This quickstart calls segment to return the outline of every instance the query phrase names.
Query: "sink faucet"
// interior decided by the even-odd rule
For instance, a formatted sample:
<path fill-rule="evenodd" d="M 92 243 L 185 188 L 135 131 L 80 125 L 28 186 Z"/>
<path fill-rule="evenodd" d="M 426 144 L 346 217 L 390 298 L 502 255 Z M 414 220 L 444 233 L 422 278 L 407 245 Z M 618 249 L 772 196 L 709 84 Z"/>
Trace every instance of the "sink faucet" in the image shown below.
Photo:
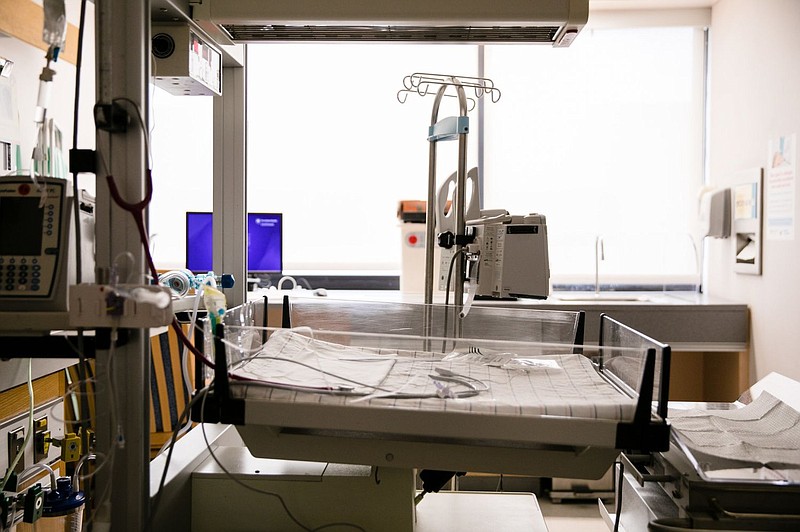
<path fill-rule="evenodd" d="M 597 235 L 595 243 L 595 296 L 599 295 L 600 291 L 599 274 L 599 262 L 604 259 L 604 241 L 602 235 Z"/>

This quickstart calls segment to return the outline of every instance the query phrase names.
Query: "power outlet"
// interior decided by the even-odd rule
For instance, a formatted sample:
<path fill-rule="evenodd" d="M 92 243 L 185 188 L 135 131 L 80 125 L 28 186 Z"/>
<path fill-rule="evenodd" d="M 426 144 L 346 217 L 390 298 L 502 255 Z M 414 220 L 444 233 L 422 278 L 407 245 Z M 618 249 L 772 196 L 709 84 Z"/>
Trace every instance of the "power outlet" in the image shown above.
<path fill-rule="evenodd" d="M 56 398 L 34 408 L 33 421 L 33 429 L 23 455 L 15 469 L 18 473 L 30 468 L 35 463 L 51 464 L 60 458 L 60 450 L 51 441 L 63 439 L 65 434 L 64 425 L 64 398 Z M 29 417 L 27 409 L 15 416 L 0 422 L 0 474 L 4 474 L 24 441 L 28 431 Z M 24 482 L 31 476 L 42 472 L 31 470 L 29 474 L 20 476 L 20 481 Z M 41 481 L 49 484 L 48 480 Z"/>
<path fill-rule="evenodd" d="M 49 429 L 49 424 L 47 415 L 34 420 L 34 433 L 33 437 L 34 445 L 34 463 L 37 463 L 46 459 L 49 454 L 51 433 Z"/>
<path fill-rule="evenodd" d="M 13 430 L 8 433 L 8 464 L 10 465 L 19 452 L 23 449 L 24 443 L 24 428 L 20 427 Z M 14 468 L 14 472 L 18 474 L 22 473 L 26 466 L 24 453 Z"/>

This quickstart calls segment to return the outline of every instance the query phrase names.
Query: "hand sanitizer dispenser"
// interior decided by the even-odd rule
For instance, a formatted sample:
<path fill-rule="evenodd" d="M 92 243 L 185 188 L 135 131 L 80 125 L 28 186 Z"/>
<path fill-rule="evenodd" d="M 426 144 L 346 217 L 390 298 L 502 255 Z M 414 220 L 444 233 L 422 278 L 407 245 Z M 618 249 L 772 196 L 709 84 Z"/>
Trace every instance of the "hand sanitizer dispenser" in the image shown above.
<path fill-rule="evenodd" d="M 737 174 L 741 183 L 733 188 L 733 203 L 734 207 L 732 232 L 734 237 L 734 271 L 740 273 L 761 275 L 762 217 L 763 204 L 762 195 L 762 168 L 757 168 Z"/>

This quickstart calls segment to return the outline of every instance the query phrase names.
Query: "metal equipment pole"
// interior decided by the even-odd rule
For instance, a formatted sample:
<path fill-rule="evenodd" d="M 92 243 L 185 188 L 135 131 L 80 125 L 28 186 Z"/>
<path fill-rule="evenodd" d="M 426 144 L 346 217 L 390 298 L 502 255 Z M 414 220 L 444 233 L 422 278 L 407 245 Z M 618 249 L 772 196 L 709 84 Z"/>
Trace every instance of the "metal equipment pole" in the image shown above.
<path fill-rule="evenodd" d="M 107 168 L 101 164 L 97 184 L 96 237 L 96 260 L 99 282 L 109 282 L 109 272 L 115 270 L 121 280 L 131 279 L 144 283 L 146 270 L 144 250 L 136 224 L 131 214 L 114 204 L 104 177 L 106 172 L 113 176 L 120 193 L 126 201 L 139 202 L 144 197 L 148 155 L 145 140 L 148 130 L 149 103 L 147 90 L 150 71 L 150 0 L 96 0 L 97 100 L 102 104 L 116 103 L 128 112 L 130 118 L 126 133 L 97 132 L 97 147 Z M 149 395 L 150 373 L 149 329 L 127 330 L 127 342 L 121 346 L 97 351 L 97 377 L 110 376 L 96 390 L 97 450 L 108 462 L 99 475 L 95 493 L 99 510 L 94 522 L 110 524 L 114 531 L 145 529 L 149 506 Z"/>
<path fill-rule="evenodd" d="M 234 287 L 225 290 L 228 309 L 246 302 L 247 278 L 246 215 L 246 66 L 225 66 L 222 75 L 223 88 L 222 95 L 214 97 L 213 121 L 214 168 L 213 175 L 214 221 L 213 264 L 216 274 L 232 273 L 236 281 Z M 244 61 L 246 65 L 246 50 Z"/>
<path fill-rule="evenodd" d="M 436 241 L 435 235 L 436 193 L 436 180 L 437 146 L 436 141 L 429 141 L 429 167 L 426 212 L 426 245 L 425 268 L 425 296 L 424 303 L 429 306 L 433 301 L 434 279 L 434 260 Z M 441 102 L 447 87 L 443 85 L 438 90 L 433 105 L 431 119 L 431 126 L 438 121 L 438 115 Z"/>
<path fill-rule="evenodd" d="M 465 235 L 466 229 L 466 200 L 467 178 L 467 132 L 459 133 L 458 168 L 456 187 L 456 199 L 454 207 L 456 230 L 456 237 Z M 465 246 L 459 243 L 455 244 L 456 259 L 454 281 L 454 304 L 457 316 L 463 304 L 465 273 L 465 260 L 462 251 Z M 468 116 L 467 103 L 464 89 L 461 84 L 456 84 L 456 88 L 461 116 Z M 455 77 L 453 82 L 457 83 Z"/>

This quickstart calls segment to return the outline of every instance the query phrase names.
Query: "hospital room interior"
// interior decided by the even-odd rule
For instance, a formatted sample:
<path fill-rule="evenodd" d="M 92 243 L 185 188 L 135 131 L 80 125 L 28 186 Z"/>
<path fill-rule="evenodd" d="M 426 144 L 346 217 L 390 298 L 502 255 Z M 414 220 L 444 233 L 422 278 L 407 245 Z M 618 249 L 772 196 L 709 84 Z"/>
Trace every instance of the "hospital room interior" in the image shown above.
<path fill-rule="evenodd" d="M 0 0 L 0 531 L 420 531 L 643 532 L 800 530 L 800 298 L 797 161 L 800 120 L 800 2 L 791 0 L 409 0 L 405 2 L 334 0 Z"/>

